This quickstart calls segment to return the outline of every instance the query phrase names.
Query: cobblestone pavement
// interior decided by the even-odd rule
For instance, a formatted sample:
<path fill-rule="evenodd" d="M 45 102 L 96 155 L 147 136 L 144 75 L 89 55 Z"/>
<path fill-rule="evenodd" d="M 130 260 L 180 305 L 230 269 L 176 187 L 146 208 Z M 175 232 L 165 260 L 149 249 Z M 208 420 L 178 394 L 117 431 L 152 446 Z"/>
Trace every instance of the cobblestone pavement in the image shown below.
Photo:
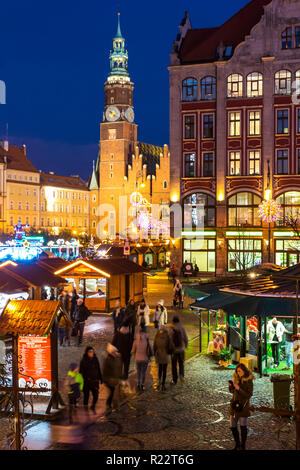
<path fill-rule="evenodd" d="M 117 450 L 230 450 L 233 446 L 231 434 L 229 427 L 228 404 L 231 396 L 227 388 L 227 381 L 230 377 L 232 372 L 221 369 L 213 358 L 202 354 L 193 358 L 186 363 L 185 383 L 174 386 L 168 384 L 166 393 L 155 390 L 156 378 L 156 367 L 153 363 L 149 371 L 146 392 L 131 395 L 119 410 L 106 417 L 97 417 L 94 423 L 85 428 L 85 445 L 87 449 Z M 271 450 L 294 449 L 294 428 L 287 419 L 279 423 L 272 415 L 254 412 L 249 420 L 248 450 Z M 269 378 L 265 378 L 255 380 L 255 392 L 251 404 L 258 405 L 262 399 L 271 398 L 272 394 L 272 385 Z M 50 449 L 64 449 L 63 444 L 53 444 Z M 98 407 L 103 408 L 105 398 L 103 393 Z M 282 432 L 278 434 L 278 428 L 284 424 Z"/>

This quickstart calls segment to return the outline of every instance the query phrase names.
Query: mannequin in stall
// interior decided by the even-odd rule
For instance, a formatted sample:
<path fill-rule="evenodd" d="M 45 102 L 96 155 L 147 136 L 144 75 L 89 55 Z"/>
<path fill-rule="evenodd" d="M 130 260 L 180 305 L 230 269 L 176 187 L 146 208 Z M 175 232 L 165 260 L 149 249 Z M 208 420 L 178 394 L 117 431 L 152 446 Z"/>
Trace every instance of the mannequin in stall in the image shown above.
<path fill-rule="evenodd" d="M 280 346 L 282 342 L 284 333 L 290 333 L 285 327 L 282 322 L 278 321 L 276 317 L 275 317 L 267 323 L 267 327 L 268 341 L 271 345 L 272 351 L 272 355 L 274 362 L 274 366 L 278 368 L 280 361 Z"/>

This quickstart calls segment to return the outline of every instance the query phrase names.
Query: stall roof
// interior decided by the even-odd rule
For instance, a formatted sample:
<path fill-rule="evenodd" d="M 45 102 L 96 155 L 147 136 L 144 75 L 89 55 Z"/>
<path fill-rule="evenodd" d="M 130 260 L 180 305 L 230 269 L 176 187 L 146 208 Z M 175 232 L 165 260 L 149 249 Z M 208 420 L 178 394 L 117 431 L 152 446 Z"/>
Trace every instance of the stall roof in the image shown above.
<path fill-rule="evenodd" d="M 223 306 L 229 305 L 245 298 L 245 296 L 236 294 L 231 294 L 223 292 L 216 292 L 201 300 L 199 300 L 191 305 L 192 308 L 204 310 L 218 310 L 222 308 L 224 310 Z"/>
<path fill-rule="evenodd" d="M 57 270 L 62 268 L 70 264 L 70 262 L 58 257 L 54 257 L 56 258 L 39 258 L 36 262 L 36 263 L 49 271 L 53 273 Z"/>
<path fill-rule="evenodd" d="M 238 301 L 233 303 L 229 303 L 222 308 L 225 312 L 236 315 L 241 316 L 273 316 L 295 316 L 296 310 L 296 299 L 294 298 L 281 297 L 277 296 L 272 297 L 251 295 L 253 296 L 245 296 L 244 299 Z"/>
<path fill-rule="evenodd" d="M 106 278 L 114 275 L 125 274 L 148 272 L 148 270 L 129 260 L 125 258 L 114 258 L 110 259 L 82 260 L 78 260 L 61 269 L 57 270 L 54 274 L 59 275 L 66 276 L 71 274 L 73 270 L 80 266 L 85 266 L 87 269 L 86 274 L 93 272 L 103 274 Z M 83 274 L 79 272 L 78 275 Z"/>
<path fill-rule="evenodd" d="M 7 273 L 0 270 L 0 293 L 7 294 L 11 294 L 21 292 L 27 292 L 28 290 L 28 285 L 18 280 L 11 276 Z"/>
<path fill-rule="evenodd" d="M 2 272 L 9 274 L 9 275 L 22 283 L 37 287 L 41 287 L 45 285 L 48 285 L 52 287 L 56 287 L 60 284 L 64 283 L 66 281 L 64 279 L 56 276 L 48 270 L 42 266 L 35 262 L 33 263 L 29 263 L 19 264 L 16 266 L 6 266 L 2 268 Z"/>
<path fill-rule="evenodd" d="M 31 335 L 44 336 L 48 334 L 54 321 L 59 305 L 58 301 L 23 300 L 22 300 L 13 300 L 8 303 L 0 317 L 0 334 L 23 335 Z"/>

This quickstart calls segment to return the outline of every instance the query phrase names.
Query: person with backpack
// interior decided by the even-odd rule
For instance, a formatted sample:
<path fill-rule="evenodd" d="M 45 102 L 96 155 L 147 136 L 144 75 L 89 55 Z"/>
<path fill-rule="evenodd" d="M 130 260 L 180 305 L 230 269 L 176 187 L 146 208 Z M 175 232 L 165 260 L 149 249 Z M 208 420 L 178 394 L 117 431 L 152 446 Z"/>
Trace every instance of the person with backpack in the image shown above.
<path fill-rule="evenodd" d="M 172 325 L 170 329 L 170 335 L 172 339 L 174 346 L 174 351 L 172 355 L 172 384 L 176 386 L 178 379 L 177 362 L 179 367 L 179 377 L 181 382 L 184 383 L 184 367 L 185 353 L 185 349 L 188 345 L 188 339 L 185 328 L 181 324 L 178 316 L 174 316 L 172 321 Z"/>
<path fill-rule="evenodd" d="M 149 326 L 150 323 L 149 318 L 149 314 L 150 310 L 144 299 L 142 299 L 138 307 L 137 312 L 137 324 L 140 328 L 144 327 L 146 332 L 146 327 Z"/>
<path fill-rule="evenodd" d="M 64 383 L 64 388 L 67 394 L 68 398 L 68 409 L 69 421 L 71 425 L 73 422 L 73 416 L 74 410 L 80 397 L 80 393 L 83 389 L 84 384 L 84 380 L 82 375 L 79 371 L 79 366 L 75 363 L 71 363 L 68 370 L 67 376 Z"/>
<path fill-rule="evenodd" d="M 160 300 L 156 307 L 156 309 L 154 315 L 154 327 L 158 330 L 160 326 L 163 325 L 167 324 L 167 310 L 164 306 L 164 299 Z"/>
<path fill-rule="evenodd" d="M 144 387 L 146 375 L 147 368 L 150 360 L 153 355 L 153 351 L 150 343 L 149 338 L 146 332 L 145 326 L 141 326 L 140 331 L 136 336 L 135 340 L 134 340 L 131 352 L 135 357 L 137 369 L 137 390 L 141 392 L 144 391 Z"/>

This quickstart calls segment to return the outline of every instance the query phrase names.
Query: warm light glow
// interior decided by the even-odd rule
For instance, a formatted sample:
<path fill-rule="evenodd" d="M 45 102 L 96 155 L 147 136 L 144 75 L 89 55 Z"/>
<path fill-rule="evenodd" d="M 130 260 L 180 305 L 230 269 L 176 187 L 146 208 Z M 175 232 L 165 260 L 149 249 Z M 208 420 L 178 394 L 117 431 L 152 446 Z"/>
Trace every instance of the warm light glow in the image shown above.
<path fill-rule="evenodd" d="M 269 201 L 271 199 L 271 195 L 272 193 L 271 189 L 266 189 L 265 192 L 265 200 Z"/>
<path fill-rule="evenodd" d="M 172 240 L 172 244 L 175 245 L 176 244 L 176 240 Z"/>
<path fill-rule="evenodd" d="M 140 187 L 143 188 L 145 188 L 145 183 L 141 183 Z"/>
<path fill-rule="evenodd" d="M 0 264 L 0 268 L 4 267 L 8 265 L 17 266 L 17 263 L 14 262 L 10 260 L 8 260 Z"/>
<path fill-rule="evenodd" d="M 110 276 L 109 274 L 84 261 L 83 260 L 79 260 L 53 273 L 56 275 L 59 275 L 65 272 L 70 270 L 75 267 L 81 264 L 88 267 L 89 268 L 109 278 Z"/>
<path fill-rule="evenodd" d="M 138 231 L 136 226 L 134 226 L 133 228 L 132 226 L 132 231 L 133 233 L 137 233 L 137 231 Z"/>
<path fill-rule="evenodd" d="M 251 272 L 249 276 L 251 277 L 249 278 L 253 278 L 252 279 L 256 277 L 256 274 L 253 272 Z"/>
<path fill-rule="evenodd" d="M 174 203 L 178 202 L 179 198 L 177 194 L 173 194 L 171 198 L 171 201 Z"/>
<path fill-rule="evenodd" d="M 221 202 L 222 201 L 224 201 L 224 196 L 223 192 L 219 192 L 217 200 Z"/>
<path fill-rule="evenodd" d="M 77 231 L 75 230 L 72 232 L 75 236 L 77 233 Z"/>
<path fill-rule="evenodd" d="M 280 204 L 276 201 L 272 199 L 268 200 L 264 200 L 259 206 L 258 210 L 258 214 L 262 221 L 267 223 L 271 223 L 277 221 L 282 213 L 282 209 Z"/>

